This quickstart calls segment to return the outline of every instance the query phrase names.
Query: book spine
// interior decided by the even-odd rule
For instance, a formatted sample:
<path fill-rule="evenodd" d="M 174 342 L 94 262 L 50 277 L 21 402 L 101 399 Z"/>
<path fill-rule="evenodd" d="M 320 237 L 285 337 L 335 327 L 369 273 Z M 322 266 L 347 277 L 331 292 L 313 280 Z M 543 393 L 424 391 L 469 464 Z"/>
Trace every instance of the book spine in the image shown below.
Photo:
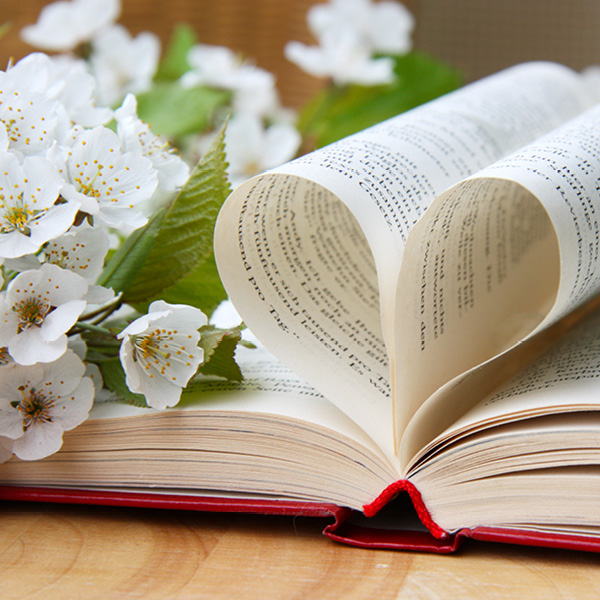
<path fill-rule="evenodd" d="M 421 494 L 415 486 L 409 480 L 399 480 L 387 486 L 375 500 L 368 504 L 363 506 L 363 511 L 366 517 L 370 517 L 374 516 L 386 505 L 400 493 L 404 492 L 408 493 L 418 516 L 420 520 L 423 524 L 436 539 L 446 539 L 450 534 L 435 523 L 423 501 Z"/>
<path fill-rule="evenodd" d="M 410 481 L 400 480 L 393 483 L 383 490 L 376 499 L 363 507 L 364 516 L 374 518 L 372 526 L 363 519 L 357 519 L 353 517 L 356 513 L 338 514 L 334 523 L 326 527 L 323 533 L 332 540 L 349 545 L 365 548 L 379 548 L 448 554 L 456 551 L 465 536 L 450 534 L 434 522 L 417 488 Z M 389 527 L 389 522 L 377 523 L 377 515 L 384 507 L 402 493 L 408 494 L 417 516 L 425 528 L 417 530 Z"/>

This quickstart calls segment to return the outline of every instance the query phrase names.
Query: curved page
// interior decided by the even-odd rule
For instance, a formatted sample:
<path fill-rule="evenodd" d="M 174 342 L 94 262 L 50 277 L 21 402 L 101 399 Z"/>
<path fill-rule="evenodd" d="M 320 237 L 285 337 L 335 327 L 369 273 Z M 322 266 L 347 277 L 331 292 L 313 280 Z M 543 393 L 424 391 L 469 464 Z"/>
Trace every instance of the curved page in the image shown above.
<path fill-rule="evenodd" d="M 600 250 L 600 107 L 596 107 L 532 144 L 493 165 L 444 194 L 414 231 L 406 250 L 406 260 L 400 279 L 405 289 L 425 281 L 424 292 L 403 297 L 404 303 L 398 306 L 398 350 L 397 375 L 405 387 L 403 398 L 412 398 L 404 420 L 410 419 L 409 408 L 416 411 L 426 397 L 455 376 L 546 329 L 586 303 L 600 292 L 600 269 L 598 265 Z M 426 428 L 422 433 L 409 432 L 409 438 L 431 439 L 466 410 L 481 398 L 469 377 L 470 396 L 456 401 L 455 385 L 427 401 L 414 427 Z M 424 325 L 420 328 L 405 315 L 412 310 L 421 312 Z M 495 378 L 493 364 L 485 368 L 489 378 Z M 444 264 L 442 274 L 430 265 Z M 422 347 L 419 353 L 412 351 L 419 341 Z"/>
<path fill-rule="evenodd" d="M 590 103 L 582 82 L 576 74 L 558 65 L 538 63 L 515 67 L 313 153 L 243 184 L 229 197 L 219 217 L 215 237 L 216 259 L 227 291 L 246 323 L 272 352 L 356 421 L 390 455 L 395 453 L 394 416 L 389 363 L 395 360 L 392 331 L 397 281 L 407 235 L 436 195 L 445 189 L 582 111 Z"/>
<path fill-rule="evenodd" d="M 443 194 L 415 230 L 406 248 L 405 260 L 398 283 L 399 289 L 396 311 L 396 342 L 397 360 L 395 366 L 399 404 L 397 428 L 402 433 L 424 401 L 443 385 L 461 373 L 500 353 L 526 337 L 543 320 L 555 301 L 559 284 L 559 253 L 557 239 L 549 217 L 534 195 L 516 183 L 502 180 L 471 179 Z M 456 416 L 455 406 L 443 404 L 441 408 Z"/>

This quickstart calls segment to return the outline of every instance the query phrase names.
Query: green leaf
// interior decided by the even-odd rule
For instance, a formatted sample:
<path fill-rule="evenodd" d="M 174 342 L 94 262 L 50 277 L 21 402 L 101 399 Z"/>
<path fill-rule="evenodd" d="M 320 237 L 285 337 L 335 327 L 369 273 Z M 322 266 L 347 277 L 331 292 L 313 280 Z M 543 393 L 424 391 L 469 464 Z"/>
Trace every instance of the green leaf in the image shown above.
<path fill-rule="evenodd" d="M 184 88 L 176 81 L 159 81 L 148 91 L 137 95 L 138 109 L 138 116 L 149 125 L 154 134 L 163 135 L 171 139 L 193 133 L 204 132 L 210 123 L 217 108 L 226 104 L 230 93 L 205 87 Z"/>
<path fill-rule="evenodd" d="M 354 85 L 346 87 L 332 87 L 322 91 L 304 108 L 300 116 L 298 126 L 308 144 L 312 146 L 320 147 L 357 132 L 434 99 L 459 87 L 462 81 L 458 72 L 445 64 L 424 54 L 413 52 L 408 54 L 394 57 L 396 81 L 388 85 L 369 87 Z"/>
<path fill-rule="evenodd" d="M 12 28 L 13 27 L 13 23 L 9 21 L 10 22 L 4 22 L 4 23 L 0 25 L 0 39 L 1 39 L 6 35 L 7 35 Z"/>
<path fill-rule="evenodd" d="M 129 287 L 149 255 L 159 231 L 160 226 L 166 211 L 162 210 L 155 215 L 146 226 L 135 231 L 127 237 L 107 263 L 96 283 L 112 289 L 117 293 L 124 291 Z"/>
<path fill-rule="evenodd" d="M 131 286 L 126 291 L 124 301 L 130 303 L 144 303 L 156 298 L 165 290 L 171 287 L 201 265 L 212 256 L 214 226 L 219 209 L 231 190 L 227 178 L 223 130 L 206 154 L 193 171 L 188 181 L 169 208 L 148 257 Z"/>
<path fill-rule="evenodd" d="M 189 51 L 198 41 L 194 30 L 188 24 L 177 24 L 172 34 L 170 42 L 163 59 L 160 64 L 155 77 L 156 81 L 173 81 L 177 80 L 186 72 L 190 69 L 187 59 L 187 55 Z"/>
<path fill-rule="evenodd" d="M 189 274 L 162 293 L 160 298 L 169 303 L 181 303 L 200 308 L 205 314 L 210 315 L 222 301 L 227 300 L 227 294 L 220 280 L 213 254 L 199 266 L 192 270 Z"/>
<path fill-rule="evenodd" d="M 201 330 L 201 338 L 199 344 L 204 350 L 204 364 L 200 367 L 199 372 L 205 375 L 215 375 L 229 380 L 238 381 L 242 381 L 243 376 L 239 367 L 235 361 L 235 350 L 241 339 L 241 333 L 243 326 L 225 330 L 216 328 L 212 326 L 207 326 Z"/>
<path fill-rule="evenodd" d="M 130 391 L 126 383 L 126 376 L 119 358 L 114 359 L 102 362 L 98 365 L 101 371 L 105 386 L 120 397 L 120 399 L 129 404 L 142 407 L 148 407 L 144 396 L 140 394 L 136 394 Z"/>

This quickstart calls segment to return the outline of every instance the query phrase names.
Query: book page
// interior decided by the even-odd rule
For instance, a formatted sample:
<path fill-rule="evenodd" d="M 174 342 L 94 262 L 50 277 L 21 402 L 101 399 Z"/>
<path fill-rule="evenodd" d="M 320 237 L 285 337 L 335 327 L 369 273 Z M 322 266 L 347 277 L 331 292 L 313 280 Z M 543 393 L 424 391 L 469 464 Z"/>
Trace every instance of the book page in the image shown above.
<path fill-rule="evenodd" d="M 470 435 L 446 447 L 423 463 L 411 473 L 410 479 L 418 488 L 436 523 L 448 530 L 486 525 L 495 526 L 541 526 L 563 528 L 568 525 L 573 528 L 598 527 L 598 506 L 600 445 L 600 412 L 594 411 L 526 419 Z"/>
<path fill-rule="evenodd" d="M 596 310 L 593 314 L 562 337 L 531 364 L 478 402 L 475 406 L 448 428 L 440 437 L 449 438 L 468 431 L 474 431 L 497 424 L 548 414 L 589 411 L 600 411 L 600 310 Z"/>
<path fill-rule="evenodd" d="M 556 301 L 537 330 L 556 321 L 584 303 L 600 291 L 600 195 L 599 191 L 600 171 L 600 106 L 597 106 L 531 145 L 482 171 L 477 178 L 510 179 L 534 196 L 548 214 L 557 237 L 560 250 L 560 280 Z"/>
<path fill-rule="evenodd" d="M 504 351 L 526 337 L 543 320 L 555 301 L 560 279 L 558 242 L 549 217 L 534 196 L 512 181 L 477 179 L 469 180 L 444 193 L 415 229 L 406 249 L 405 260 L 399 280 L 399 298 L 396 310 L 396 374 L 398 401 L 397 426 L 399 436 L 403 433 L 411 419 L 428 397 L 453 378 Z M 455 407 L 440 400 L 440 407 L 456 417 Z"/>
<path fill-rule="evenodd" d="M 334 432 L 354 441 L 357 447 L 363 447 L 380 458 L 381 462 L 390 464 L 377 446 L 360 427 L 315 390 L 286 367 L 257 342 L 256 348 L 237 347 L 236 358 L 244 377 L 240 383 L 219 378 L 203 376 L 191 382 L 178 405 L 165 411 L 174 413 L 187 412 L 240 412 L 295 419 Z M 162 414 L 161 410 L 108 401 L 95 404 L 90 414 L 89 420 L 126 418 Z"/>
<path fill-rule="evenodd" d="M 407 344 L 401 356 L 411 355 L 411 371 L 402 372 L 403 362 L 399 361 L 398 377 L 411 388 L 415 407 L 419 402 L 417 396 L 423 397 L 460 373 L 502 352 L 556 323 L 567 314 L 583 305 L 600 292 L 600 271 L 598 264 L 600 241 L 600 195 L 597 190 L 600 179 L 600 110 L 598 106 L 543 138 L 493 165 L 449 191 L 438 200 L 422 224 L 423 232 L 413 238 L 415 245 L 407 249 L 406 277 L 413 282 L 424 281 L 424 292 L 410 299 L 399 310 L 411 310 L 410 303 L 421 311 L 422 329 L 404 317 L 398 332 L 403 344 L 412 336 L 413 346 Z M 436 411 L 447 412 L 446 421 L 456 418 L 458 406 L 435 393 Z M 442 260 L 445 279 L 430 266 Z M 437 434 L 422 412 L 422 426 Z M 415 357 L 411 350 L 420 339 L 422 351 Z M 418 374 L 429 373 L 425 390 Z M 443 306 L 443 325 L 439 324 L 441 302 Z"/>
<path fill-rule="evenodd" d="M 227 291 L 247 324 L 274 354 L 355 420 L 390 455 L 395 453 L 394 410 L 389 364 L 396 360 L 392 333 L 398 275 L 408 234 L 437 194 L 470 174 L 582 111 L 590 102 L 586 89 L 577 75 L 561 66 L 542 63 L 518 66 L 334 144 L 241 185 L 229 198 L 218 219 L 215 240 L 217 263 Z"/>
<path fill-rule="evenodd" d="M 404 432 L 400 452 L 401 472 L 406 473 L 408 466 L 427 454 L 432 447 L 438 445 L 441 436 L 485 397 L 521 372 L 528 365 L 555 343 L 577 323 L 600 306 L 600 300 L 596 300 L 553 326 L 532 337 L 508 351 L 501 354 L 456 377 L 440 388 L 422 404 Z"/>

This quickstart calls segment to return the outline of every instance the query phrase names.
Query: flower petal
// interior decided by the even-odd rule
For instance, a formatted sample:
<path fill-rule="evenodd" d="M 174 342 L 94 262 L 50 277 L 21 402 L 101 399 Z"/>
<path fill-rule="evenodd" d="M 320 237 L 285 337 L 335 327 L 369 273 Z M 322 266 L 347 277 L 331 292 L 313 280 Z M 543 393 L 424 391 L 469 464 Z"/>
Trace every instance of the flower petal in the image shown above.
<path fill-rule="evenodd" d="M 37 387 L 43 387 L 55 397 L 71 395 L 79 384 L 85 372 L 85 366 L 81 359 L 72 351 L 68 350 L 57 360 L 50 364 L 44 365 L 44 374 Z"/>
<path fill-rule="evenodd" d="M 93 403 L 95 387 L 91 379 L 85 376 L 81 381 L 70 397 L 64 398 L 57 402 L 53 410 L 53 417 L 58 424 L 66 431 L 73 429 L 85 421 L 92 407 Z"/>
<path fill-rule="evenodd" d="M 169 328 L 178 328 L 183 330 L 187 330 L 191 329 L 196 330 L 207 324 L 208 320 L 206 315 L 199 309 L 188 305 L 180 304 L 171 304 L 161 300 L 153 301 L 149 306 L 149 315 L 156 313 L 161 313 L 161 316 L 168 316 L 168 322 Z M 164 325 L 168 323 L 163 321 Z"/>
<path fill-rule="evenodd" d="M 33 365 L 39 362 L 45 363 L 55 361 L 64 353 L 67 348 L 67 336 L 63 335 L 54 340 L 50 341 L 43 340 L 40 335 L 38 328 L 30 328 L 17 335 L 9 342 L 8 347 L 9 352 L 15 361 L 21 365 Z"/>
<path fill-rule="evenodd" d="M 23 460 L 38 460 L 56 452 L 60 449 L 62 442 L 63 428 L 57 423 L 51 422 L 49 423 L 36 423 L 29 428 L 22 437 L 18 438 L 13 444 L 13 451 L 16 456 Z"/>
<path fill-rule="evenodd" d="M 140 380 L 140 384 L 135 391 L 144 395 L 149 406 L 153 408 L 162 410 L 168 407 L 173 407 L 179 402 L 182 392 L 182 388 L 172 383 L 166 379 L 157 377 L 152 379 L 144 378 Z"/>
<path fill-rule="evenodd" d="M 16 439 L 22 436 L 24 432 L 22 418 L 18 410 L 12 407 L 7 399 L 3 397 L 0 397 L 0 436 L 8 438 L 12 440 Z"/>
<path fill-rule="evenodd" d="M 55 340 L 60 336 L 66 333 L 77 321 L 79 317 L 84 311 L 87 304 L 84 300 L 72 300 L 63 304 L 48 314 L 43 323 L 40 329 L 40 338 L 45 342 L 50 342 Z"/>

